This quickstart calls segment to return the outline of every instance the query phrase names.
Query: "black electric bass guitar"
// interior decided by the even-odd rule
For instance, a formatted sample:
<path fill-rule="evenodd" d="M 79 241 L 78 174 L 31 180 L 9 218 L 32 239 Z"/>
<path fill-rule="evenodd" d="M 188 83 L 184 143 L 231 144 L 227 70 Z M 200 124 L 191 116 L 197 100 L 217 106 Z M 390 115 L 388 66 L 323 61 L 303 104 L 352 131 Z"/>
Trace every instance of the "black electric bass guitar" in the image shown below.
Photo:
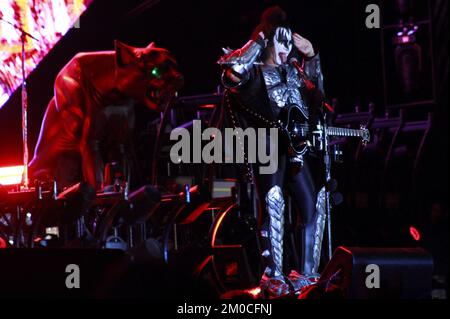
<path fill-rule="evenodd" d="M 280 118 L 280 124 L 286 136 L 293 155 L 301 156 L 305 154 L 311 145 L 321 145 L 324 128 L 321 124 L 313 125 L 305 124 L 305 118 L 298 105 L 292 104 L 284 109 Z M 370 142 L 370 132 L 366 127 L 362 126 L 359 130 L 335 127 L 326 127 L 326 132 L 328 136 L 339 137 L 357 137 L 361 139 L 364 146 L 365 145 Z"/>

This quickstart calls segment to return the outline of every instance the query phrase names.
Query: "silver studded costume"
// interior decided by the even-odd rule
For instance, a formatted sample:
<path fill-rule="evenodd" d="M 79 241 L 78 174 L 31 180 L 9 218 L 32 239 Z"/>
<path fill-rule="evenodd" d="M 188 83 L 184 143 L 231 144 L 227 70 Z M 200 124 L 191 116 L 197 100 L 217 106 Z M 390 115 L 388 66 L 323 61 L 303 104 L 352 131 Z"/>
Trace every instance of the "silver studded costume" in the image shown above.
<path fill-rule="evenodd" d="M 308 109 L 301 95 L 301 90 L 304 85 L 300 79 L 297 70 L 291 65 L 288 64 L 277 68 L 266 66 L 262 66 L 261 68 L 269 99 L 280 108 L 293 104 L 295 104 L 299 106 L 302 113 L 306 120 L 309 118 L 309 114 Z"/>
<path fill-rule="evenodd" d="M 284 208 L 285 206 L 282 189 L 278 186 L 273 186 L 266 195 L 265 200 L 266 208 L 269 214 L 269 221 L 268 230 L 263 230 L 263 236 L 268 236 L 268 240 L 270 240 L 270 250 L 266 250 L 261 254 L 265 258 L 273 258 L 273 265 L 266 266 L 265 273 L 269 276 L 274 277 L 278 277 L 282 275 L 283 271 L 282 267 L 283 263 L 283 248 L 284 226 Z"/>
<path fill-rule="evenodd" d="M 318 274 L 318 270 L 320 263 L 321 249 L 326 218 L 325 203 L 325 187 L 318 194 L 315 212 L 311 221 L 307 223 L 303 223 L 301 226 L 300 235 L 300 239 L 302 246 L 302 266 L 301 273 L 309 275 L 314 275 Z"/>
<path fill-rule="evenodd" d="M 285 203 L 282 188 L 287 185 L 291 196 L 300 209 L 300 246 L 302 250 L 301 273 L 309 276 L 317 273 L 320 262 L 320 255 L 325 219 L 324 200 L 324 190 L 319 192 L 316 187 L 316 181 L 308 163 L 304 163 L 303 158 L 297 160 L 303 165 L 299 173 L 293 176 L 288 173 L 288 168 L 294 161 L 285 153 L 281 152 L 279 156 L 279 164 L 278 171 L 272 175 L 255 175 L 255 181 L 257 186 L 261 209 L 261 215 L 259 220 L 260 228 L 261 255 L 263 263 L 264 276 L 276 278 L 283 278 L 283 243 L 285 220 Z M 260 43 L 250 41 L 242 49 L 234 51 L 226 50 L 226 55 L 219 60 L 224 69 L 222 81 L 227 90 L 233 94 L 238 101 L 239 106 L 233 106 L 243 127 L 265 127 L 268 123 L 277 121 L 281 110 L 292 103 L 299 106 L 305 118 L 306 123 L 311 116 L 311 108 L 304 97 L 306 88 L 296 69 L 291 64 L 284 64 L 277 67 L 264 65 L 257 62 L 263 47 Z M 323 90 L 322 77 L 319 54 L 305 62 L 303 66 L 306 74 L 319 90 Z M 238 82 L 232 81 L 226 76 L 230 69 L 233 74 L 241 80 Z M 252 113 L 258 113 L 257 117 Z"/>

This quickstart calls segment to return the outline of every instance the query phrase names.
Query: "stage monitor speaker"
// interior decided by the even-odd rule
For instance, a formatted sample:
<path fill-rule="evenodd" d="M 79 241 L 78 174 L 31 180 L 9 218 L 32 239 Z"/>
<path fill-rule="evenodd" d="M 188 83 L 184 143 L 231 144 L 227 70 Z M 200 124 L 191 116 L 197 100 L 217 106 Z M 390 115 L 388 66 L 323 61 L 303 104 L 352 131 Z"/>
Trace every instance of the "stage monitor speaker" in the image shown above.
<path fill-rule="evenodd" d="M 91 298 L 101 284 L 108 281 L 115 271 L 115 267 L 120 266 L 124 259 L 124 251 L 101 249 L 28 249 L 0 249 L 0 299 L 8 298 Z"/>
<path fill-rule="evenodd" d="M 339 247 L 335 251 L 331 260 L 326 266 L 320 278 L 320 282 L 326 282 L 328 287 L 335 287 L 344 298 L 355 299 L 427 299 L 431 298 L 433 267 L 433 260 L 429 253 L 420 248 L 353 248 Z"/>

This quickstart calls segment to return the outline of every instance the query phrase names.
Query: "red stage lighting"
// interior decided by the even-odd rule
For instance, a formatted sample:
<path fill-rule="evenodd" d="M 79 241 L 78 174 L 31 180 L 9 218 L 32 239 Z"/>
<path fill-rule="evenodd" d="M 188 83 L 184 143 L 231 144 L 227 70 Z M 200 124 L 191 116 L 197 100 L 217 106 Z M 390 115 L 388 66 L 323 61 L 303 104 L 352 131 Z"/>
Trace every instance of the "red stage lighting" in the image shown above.
<path fill-rule="evenodd" d="M 420 241 L 421 237 L 421 235 L 419 231 L 413 226 L 411 226 L 410 229 L 410 233 L 414 240 L 416 241 Z"/>
<path fill-rule="evenodd" d="M 5 167 L 1 167 L 0 170 L 0 185 L 17 185 L 21 183 L 22 181 L 22 174 L 23 176 L 24 169 L 23 164 L 19 166 Z"/>
<path fill-rule="evenodd" d="M 77 20 L 93 0 L 63 0 L 59 1 L 47 0 L 32 1 L 0 0 L 0 109 L 22 82 L 22 74 L 20 61 L 22 48 L 21 42 L 22 34 L 18 28 L 22 29 L 33 36 L 36 40 L 26 37 L 25 40 L 25 76 L 29 74 L 36 68 L 38 64 L 52 48 L 67 32 L 72 26 L 78 27 Z"/>
<path fill-rule="evenodd" d="M 0 237 L 0 249 L 4 249 L 7 248 L 7 244 L 5 240 L 4 239 Z"/>

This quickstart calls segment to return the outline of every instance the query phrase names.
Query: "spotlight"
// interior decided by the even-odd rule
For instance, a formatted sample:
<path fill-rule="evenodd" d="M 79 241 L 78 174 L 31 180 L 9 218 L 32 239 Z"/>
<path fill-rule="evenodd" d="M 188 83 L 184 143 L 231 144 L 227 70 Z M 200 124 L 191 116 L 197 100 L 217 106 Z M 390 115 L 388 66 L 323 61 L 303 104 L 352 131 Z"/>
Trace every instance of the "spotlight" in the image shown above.
<path fill-rule="evenodd" d="M 17 185 L 21 183 L 24 170 L 24 166 L 22 164 L 21 166 L 1 167 L 0 170 L 0 185 Z"/>
<path fill-rule="evenodd" d="M 401 30 L 398 31 L 394 38 L 394 44 L 396 45 L 395 54 L 396 68 L 398 80 L 403 94 L 409 96 L 417 92 L 420 87 L 420 75 L 422 67 L 422 49 L 419 44 L 417 44 L 416 34 L 419 30 L 419 27 L 411 22 L 405 25 L 402 21 L 401 26 Z"/>
<path fill-rule="evenodd" d="M 409 230 L 412 237 L 415 241 L 420 241 L 421 239 L 421 235 L 418 229 L 413 226 L 410 226 Z"/>

